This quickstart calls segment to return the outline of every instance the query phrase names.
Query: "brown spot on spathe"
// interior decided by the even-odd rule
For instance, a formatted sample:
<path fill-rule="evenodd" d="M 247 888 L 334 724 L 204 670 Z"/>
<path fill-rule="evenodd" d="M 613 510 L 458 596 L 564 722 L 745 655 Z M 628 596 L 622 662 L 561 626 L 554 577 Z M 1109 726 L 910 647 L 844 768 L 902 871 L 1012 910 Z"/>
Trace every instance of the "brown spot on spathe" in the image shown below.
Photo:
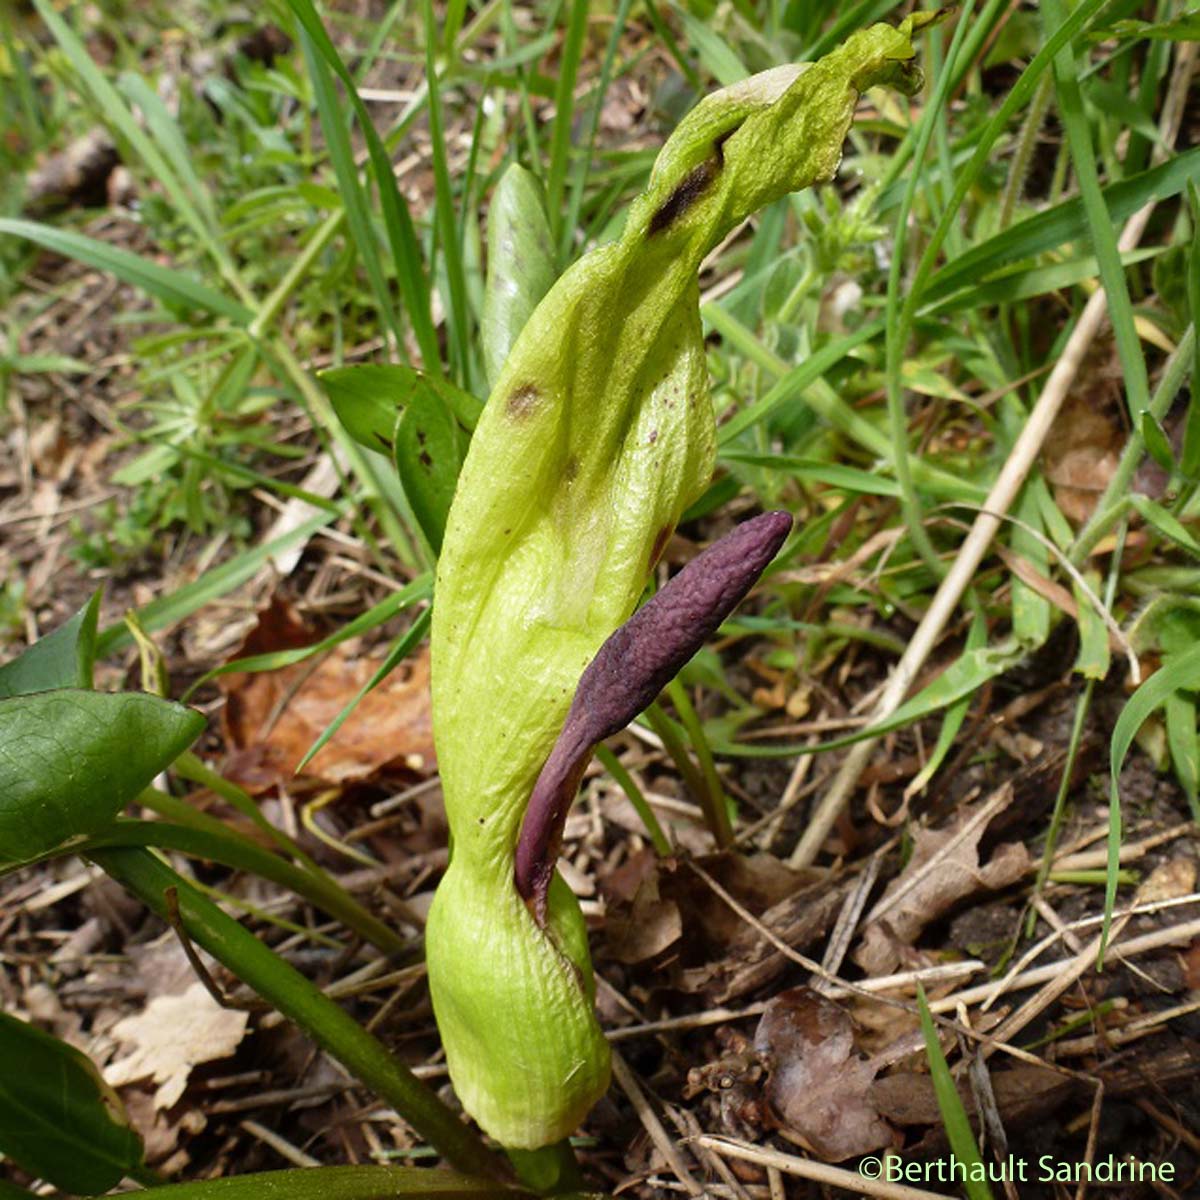
<path fill-rule="evenodd" d="M 538 405 L 542 395 L 536 384 L 526 383 L 518 386 L 510 392 L 505 405 L 505 413 L 514 420 L 522 420 L 531 415 Z"/>
<path fill-rule="evenodd" d="M 651 217 L 647 229 L 647 236 L 652 237 L 666 229 L 679 220 L 708 190 L 720 172 L 721 164 L 719 157 L 710 157 L 689 172 Z"/>

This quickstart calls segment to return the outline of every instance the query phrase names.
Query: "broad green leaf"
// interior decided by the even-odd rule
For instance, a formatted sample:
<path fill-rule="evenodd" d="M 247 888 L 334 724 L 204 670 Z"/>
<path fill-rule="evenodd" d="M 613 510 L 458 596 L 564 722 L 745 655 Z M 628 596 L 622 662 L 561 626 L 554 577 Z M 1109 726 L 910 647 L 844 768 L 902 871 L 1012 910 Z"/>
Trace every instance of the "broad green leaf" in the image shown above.
<path fill-rule="evenodd" d="M 479 400 L 446 380 L 434 377 L 407 365 L 362 364 L 329 369 L 318 373 L 317 378 L 328 396 L 340 421 L 355 440 L 372 450 L 391 455 L 397 420 L 415 391 L 422 387 L 431 388 L 466 429 L 474 429 L 482 406 Z"/>
<path fill-rule="evenodd" d="M 12 660 L 0 667 L 0 700 L 16 696 L 62 688 L 90 689 L 92 685 L 98 617 L 101 592 L 96 590 L 87 605 L 56 630 L 40 639 Z"/>
<path fill-rule="evenodd" d="M 506 170 L 494 192 L 488 211 L 488 254 L 486 294 L 481 327 L 482 346 L 485 371 L 489 386 L 495 383 L 515 341 L 541 299 L 551 287 L 556 277 L 554 246 L 539 183 L 532 173 L 515 163 Z"/>
<path fill-rule="evenodd" d="M 71 688 L 0 700 L 0 859 L 19 861 L 36 856 L 76 836 L 97 832 L 195 740 L 205 726 L 204 716 L 177 704 L 139 693 L 101 693 Z"/>
<path fill-rule="evenodd" d="M 467 1111 L 502 1144 L 524 1150 L 555 1143 L 572 1131 L 608 1085 L 610 1054 L 594 1014 L 586 929 L 577 901 L 560 879 L 550 887 L 547 927 L 538 924 L 513 885 L 514 853 L 522 818 L 537 776 L 558 734 L 583 670 L 607 638 L 628 618 L 679 516 L 710 482 L 716 440 L 699 306 L 698 270 L 704 258 L 741 220 L 788 193 L 833 176 L 861 91 L 877 83 L 915 89 L 911 36 L 930 16 L 865 29 L 818 63 L 778 67 L 704 99 L 681 123 L 656 160 L 647 190 L 633 203 L 620 239 L 585 256 L 558 280 L 523 327 L 480 417 L 449 516 L 437 573 L 432 637 L 434 725 L 454 852 L 428 918 L 427 955 L 431 991 L 453 1084 Z"/>
<path fill-rule="evenodd" d="M 407 382 L 396 373 L 408 369 L 384 365 L 365 364 L 330 369 L 318 372 L 316 377 L 328 396 L 342 425 L 355 440 L 373 451 L 390 454 L 393 448 L 393 435 L 400 408 L 401 389 Z"/>
<path fill-rule="evenodd" d="M 464 1175 L 448 1170 L 432 1168 L 358 1165 L 287 1169 L 154 1187 L 137 1193 L 153 1200 L 309 1200 L 391 1200 L 396 1197 L 427 1197 L 443 1200 L 502 1200 L 529 1195 L 506 1187 L 494 1181 Z"/>
<path fill-rule="evenodd" d="M 130 1126 L 116 1093 L 105 1083 L 91 1061 L 70 1045 L 0 1010 L 0 1150 L 27 1171 L 70 1193 L 91 1194 L 105 1193 L 142 1164 L 142 1140 Z"/>
<path fill-rule="evenodd" d="M 462 463 L 463 453 L 459 429 L 453 415 L 433 388 L 421 383 L 410 393 L 405 408 L 396 425 L 393 454 L 396 467 L 414 515 L 434 553 L 440 553 L 447 519 Z"/>
<path fill-rule="evenodd" d="M 201 283 L 178 269 L 164 267 L 140 256 L 81 234 L 22 219 L 0 218 L 0 233 L 23 238 L 53 252 L 113 275 L 176 309 L 194 310 L 225 317 L 239 325 L 249 324 L 253 314 L 242 305 Z"/>
<path fill-rule="evenodd" d="M 963 1185 L 969 1200 L 991 1200 L 992 1196 L 975 1137 L 961 1097 L 942 1050 L 940 1040 L 929 1009 L 923 987 L 918 983 L 918 1001 L 921 1027 L 932 1082 L 947 1139 L 955 1162 L 963 1165 L 965 1179 Z"/>

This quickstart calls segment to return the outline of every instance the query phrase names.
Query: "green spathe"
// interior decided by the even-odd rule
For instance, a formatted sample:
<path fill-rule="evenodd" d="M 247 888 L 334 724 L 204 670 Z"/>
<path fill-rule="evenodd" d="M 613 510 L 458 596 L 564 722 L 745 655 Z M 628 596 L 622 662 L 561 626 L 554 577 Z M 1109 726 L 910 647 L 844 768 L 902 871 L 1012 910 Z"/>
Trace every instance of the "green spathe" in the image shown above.
<path fill-rule="evenodd" d="M 705 98 L 682 123 L 659 155 L 648 190 L 634 202 L 622 239 L 589 254 L 566 273 L 538 305 L 512 349 L 477 426 L 450 511 L 437 576 L 432 638 L 434 723 L 454 855 L 428 917 L 427 954 L 432 996 L 454 1086 L 468 1113 L 505 1146 L 530 1149 L 556 1142 L 571 1132 L 607 1087 L 610 1055 L 592 1010 L 592 976 L 579 904 L 560 880 L 552 886 L 546 928 L 538 926 L 513 885 L 513 854 L 528 797 L 567 712 L 580 676 L 600 645 L 629 616 L 679 516 L 708 483 L 716 451 L 696 281 L 701 261 L 736 224 L 778 197 L 833 176 L 860 92 L 877 83 L 916 88 L 911 33 L 933 18 L 919 14 L 898 27 L 872 26 L 814 65 L 777 68 Z"/>

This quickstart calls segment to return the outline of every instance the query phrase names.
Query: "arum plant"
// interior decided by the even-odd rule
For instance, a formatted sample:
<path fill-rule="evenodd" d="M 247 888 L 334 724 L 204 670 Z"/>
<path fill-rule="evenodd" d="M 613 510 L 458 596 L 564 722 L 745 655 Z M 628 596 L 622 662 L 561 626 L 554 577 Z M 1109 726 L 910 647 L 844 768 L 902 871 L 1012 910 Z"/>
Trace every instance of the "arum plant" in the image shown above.
<path fill-rule="evenodd" d="M 681 124 L 658 157 L 647 191 L 634 202 L 621 240 L 585 255 L 543 297 L 511 349 L 478 422 L 447 519 L 438 567 L 432 634 L 434 723 L 453 854 L 428 918 L 427 951 L 431 990 L 452 1080 L 467 1111 L 507 1148 L 532 1149 L 558 1142 L 575 1128 L 607 1086 L 610 1056 L 592 1010 L 593 985 L 584 924 L 578 903 L 552 867 L 565 813 L 592 747 L 646 705 L 744 594 L 787 535 L 787 515 L 768 513 L 698 559 L 624 627 L 681 514 L 708 483 L 716 438 L 699 312 L 698 270 L 703 259 L 737 224 L 782 195 L 833 176 L 860 93 L 876 83 L 916 90 L 911 33 L 933 17 L 927 14 L 863 30 L 816 64 L 775 68 L 705 98 Z"/>

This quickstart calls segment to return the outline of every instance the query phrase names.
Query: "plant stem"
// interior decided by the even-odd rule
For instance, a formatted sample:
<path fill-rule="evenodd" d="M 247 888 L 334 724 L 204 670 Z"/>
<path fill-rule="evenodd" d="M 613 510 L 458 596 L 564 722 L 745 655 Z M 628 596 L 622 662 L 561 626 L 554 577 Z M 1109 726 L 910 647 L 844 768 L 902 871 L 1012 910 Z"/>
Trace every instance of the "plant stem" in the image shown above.
<path fill-rule="evenodd" d="M 547 1195 L 557 1195 L 569 1190 L 577 1190 L 584 1185 L 575 1155 L 568 1138 L 557 1143 L 530 1151 L 511 1149 L 506 1151 L 521 1183 L 537 1192 Z"/>
<path fill-rule="evenodd" d="M 191 938 L 298 1026 L 357 1078 L 389 1104 L 459 1170 L 494 1179 L 507 1179 L 508 1171 L 470 1129 L 376 1039 L 314 985 L 149 851 L 142 849 L 104 849 L 88 856 L 162 918 L 167 919 L 166 890 L 176 888 L 182 927 Z"/>
<path fill-rule="evenodd" d="M 167 819 L 163 821 L 118 821 L 114 826 L 89 840 L 88 846 L 146 846 L 170 849 L 260 876 L 290 890 L 333 917 L 389 957 L 400 957 L 412 951 L 412 944 L 357 903 L 354 898 L 326 874 L 306 871 L 233 831 L 222 822 L 193 809 L 183 801 L 147 791 L 138 800 Z"/>
<path fill-rule="evenodd" d="M 368 1165 L 348 1165 L 288 1169 L 166 1185 L 154 1188 L 146 1194 L 168 1200 L 262 1200 L 266 1197 L 285 1197 L 289 1200 L 374 1200 L 412 1196 L 422 1200 L 480 1200 L 487 1197 L 512 1197 L 521 1195 L 490 1180 L 475 1178 L 447 1171 L 422 1168 Z"/>
<path fill-rule="evenodd" d="M 266 336 L 267 327 L 272 323 L 291 294 L 300 284 L 314 262 L 340 228 L 346 217 L 345 209 L 341 208 L 325 219 L 275 288 L 260 304 L 257 314 L 247 328 L 248 337 L 256 341 Z"/>
<path fill-rule="evenodd" d="M 234 783 L 210 768 L 190 749 L 177 758 L 172 769 L 181 778 L 207 788 L 227 801 L 266 835 L 286 854 L 312 873 L 320 872 L 321 868 L 291 837 L 267 820 L 251 796 Z M 174 819 L 187 823 L 182 817 L 175 815 Z"/>

